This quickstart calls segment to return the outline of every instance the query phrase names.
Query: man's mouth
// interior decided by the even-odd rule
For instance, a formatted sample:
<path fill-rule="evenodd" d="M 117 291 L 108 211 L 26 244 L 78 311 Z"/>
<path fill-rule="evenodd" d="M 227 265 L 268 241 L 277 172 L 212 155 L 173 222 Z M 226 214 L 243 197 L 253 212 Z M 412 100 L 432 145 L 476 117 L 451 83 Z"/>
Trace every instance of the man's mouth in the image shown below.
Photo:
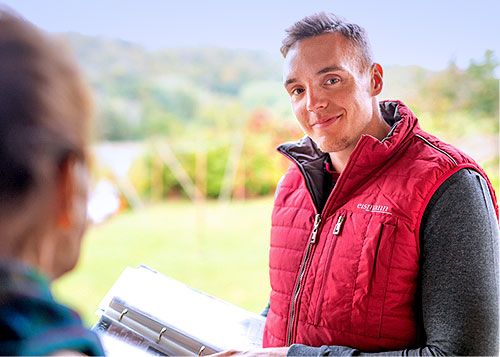
<path fill-rule="evenodd" d="M 342 117 L 342 114 L 334 116 L 331 117 L 318 119 L 312 126 L 315 128 L 319 128 L 318 129 L 326 127 L 332 124 L 338 120 Z"/>

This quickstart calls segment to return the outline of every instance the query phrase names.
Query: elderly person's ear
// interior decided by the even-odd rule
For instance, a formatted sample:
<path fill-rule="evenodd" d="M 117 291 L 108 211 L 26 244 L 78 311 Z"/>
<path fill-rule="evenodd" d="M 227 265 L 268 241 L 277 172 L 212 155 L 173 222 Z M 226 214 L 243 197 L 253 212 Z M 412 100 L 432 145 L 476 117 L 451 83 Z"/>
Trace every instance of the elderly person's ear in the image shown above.
<path fill-rule="evenodd" d="M 57 185 L 58 219 L 57 223 L 59 228 L 64 230 L 71 228 L 83 218 L 86 218 L 86 207 L 88 195 L 89 176 L 88 169 L 84 163 L 74 155 L 70 155 L 60 162 L 57 178 Z"/>
<path fill-rule="evenodd" d="M 56 209 L 57 217 L 56 224 L 57 232 L 54 236 L 56 246 L 56 250 L 54 266 L 54 278 L 59 276 L 72 269 L 76 264 L 80 251 L 81 239 L 86 228 L 87 214 L 87 203 L 89 183 L 89 175 L 87 165 L 75 156 L 71 155 L 60 163 L 57 178 L 57 205 Z"/>

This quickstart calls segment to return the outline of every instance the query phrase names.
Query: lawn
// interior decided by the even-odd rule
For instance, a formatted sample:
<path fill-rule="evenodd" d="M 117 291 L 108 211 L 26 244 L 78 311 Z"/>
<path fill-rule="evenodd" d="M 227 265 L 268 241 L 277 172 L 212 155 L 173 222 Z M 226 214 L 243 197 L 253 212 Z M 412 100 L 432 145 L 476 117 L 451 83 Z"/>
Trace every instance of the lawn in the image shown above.
<path fill-rule="evenodd" d="M 267 264 L 272 198 L 229 203 L 223 206 L 217 202 L 208 202 L 197 208 L 189 201 L 171 201 L 150 206 L 140 210 L 121 213 L 104 223 L 89 229 L 84 241 L 81 259 L 76 269 L 53 284 L 56 297 L 80 312 L 88 326 L 96 321 L 96 310 L 100 301 L 125 267 L 143 264 L 198 289 L 258 313 L 267 303 L 269 291 Z"/>

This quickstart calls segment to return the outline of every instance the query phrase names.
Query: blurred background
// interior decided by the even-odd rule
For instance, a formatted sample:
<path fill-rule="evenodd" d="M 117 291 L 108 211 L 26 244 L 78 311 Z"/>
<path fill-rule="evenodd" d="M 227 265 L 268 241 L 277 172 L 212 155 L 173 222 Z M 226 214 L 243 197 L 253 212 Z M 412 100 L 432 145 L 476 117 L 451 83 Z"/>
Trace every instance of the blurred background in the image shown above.
<path fill-rule="evenodd" d="M 376 60 L 385 68 L 385 88 L 380 98 L 401 99 L 416 113 L 423 127 L 473 156 L 485 168 L 498 192 L 499 184 L 499 106 L 500 2 L 479 0 L 474 2 L 432 1 L 409 2 L 382 0 L 370 4 L 360 1 L 246 1 L 125 1 L 26 0 L 3 2 L 36 25 L 65 39 L 72 48 L 93 90 L 97 109 L 93 137 L 93 192 L 89 205 L 91 222 L 78 268 L 54 284 L 57 296 L 81 312 L 88 326 L 95 322 L 98 303 L 125 267 L 143 264 L 197 288 L 257 313 L 267 304 L 269 289 L 267 263 L 272 197 L 278 181 L 289 163 L 274 150 L 279 143 L 300 138 L 302 134 L 291 112 L 288 97 L 282 87 L 279 47 L 286 27 L 306 15 L 319 11 L 331 11 L 365 27 L 370 35 Z"/>

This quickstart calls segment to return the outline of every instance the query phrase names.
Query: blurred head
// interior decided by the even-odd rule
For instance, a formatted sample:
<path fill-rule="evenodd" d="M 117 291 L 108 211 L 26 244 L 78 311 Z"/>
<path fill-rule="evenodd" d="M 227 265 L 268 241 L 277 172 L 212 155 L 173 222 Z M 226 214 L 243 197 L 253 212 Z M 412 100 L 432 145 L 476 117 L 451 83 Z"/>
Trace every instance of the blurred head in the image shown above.
<path fill-rule="evenodd" d="M 40 269 L 50 277 L 54 278 L 73 268 L 79 256 L 80 242 L 86 222 L 88 132 L 91 115 L 91 102 L 89 93 L 72 58 L 65 47 L 59 42 L 11 12 L 0 8 L 0 259 L 19 259 Z"/>
<path fill-rule="evenodd" d="M 376 97 L 382 91 L 382 69 L 379 64 L 373 63 L 369 43 L 364 29 L 357 25 L 345 22 L 331 14 L 322 13 L 306 17 L 289 28 L 281 50 L 284 57 L 284 85 L 291 99 L 292 108 L 303 130 L 318 146 L 323 152 L 334 153 L 343 152 L 348 154 L 353 150 L 361 135 L 367 134 L 379 137 L 384 131 L 385 124 L 381 118 Z"/>

